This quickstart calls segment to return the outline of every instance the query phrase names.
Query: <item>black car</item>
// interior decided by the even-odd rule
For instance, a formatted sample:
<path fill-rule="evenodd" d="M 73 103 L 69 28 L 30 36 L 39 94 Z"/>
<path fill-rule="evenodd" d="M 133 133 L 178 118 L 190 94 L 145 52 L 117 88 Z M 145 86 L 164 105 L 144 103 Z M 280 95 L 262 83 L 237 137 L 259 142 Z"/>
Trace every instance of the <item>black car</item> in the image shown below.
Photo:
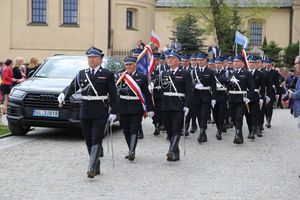
<path fill-rule="evenodd" d="M 57 98 L 58 96 L 65 87 L 69 85 L 78 72 L 82 69 L 88 68 L 87 58 L 84 56 L 67 56 L 59 55 L 47 59 L 29 79 L 18 85 L 13 88 L 9 96 L 7 119 L 9 128 L 12 134 L 17 135 L 24 135 L 29 131 L 31 126 L 42 127 L 79 128 L 80 125 L 79 114 L 81 99 L 80 91 L 70 97 L 70 99 L 66 99 L 63 107 L 59 108 Z M 103 58 L 103 67 L 108 69 L 115 73 L 125 68 L 124 65 L 121 61 L 111 57 Z"/>

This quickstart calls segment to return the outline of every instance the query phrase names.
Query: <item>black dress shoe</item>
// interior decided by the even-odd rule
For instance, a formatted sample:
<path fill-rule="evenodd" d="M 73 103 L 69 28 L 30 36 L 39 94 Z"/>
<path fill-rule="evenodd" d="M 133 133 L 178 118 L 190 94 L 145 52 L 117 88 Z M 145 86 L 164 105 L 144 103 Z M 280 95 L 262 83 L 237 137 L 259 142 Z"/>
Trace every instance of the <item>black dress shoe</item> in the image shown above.
<path fill-rule="evenodd" d="M 135 152 L 130 152 L 128 156 L 128 160 L 130 161 L 134 161 L 135 157 Z"/>
<path fill-rule="evenodd" d="M 141 130 L 139 130 L 138 133 L 138 139 L 143 139 L 144 137 L 143 131 Z"/>
<path fill-rule="evenodd" d="M 217 140 L 222 140 L 222 133 L 219 129 L 216 135 Z"/>
<path fill-rule="evenodd" d="M 153 135 L 157 135 L 156 136 L 160 134 L 160 128 L 155 128 L 155 130 L 153 134 Z"/>
<path fill-rule="evenodd" d="M 185 136 L 189 136 L 189 134 L 188 130 L 185 130 Z"/>
<path fill-rule="evenodd" d="M 227 127 L 225 126 L 222 127 L 222 132 L 225 133 L 227 132 Z"/>

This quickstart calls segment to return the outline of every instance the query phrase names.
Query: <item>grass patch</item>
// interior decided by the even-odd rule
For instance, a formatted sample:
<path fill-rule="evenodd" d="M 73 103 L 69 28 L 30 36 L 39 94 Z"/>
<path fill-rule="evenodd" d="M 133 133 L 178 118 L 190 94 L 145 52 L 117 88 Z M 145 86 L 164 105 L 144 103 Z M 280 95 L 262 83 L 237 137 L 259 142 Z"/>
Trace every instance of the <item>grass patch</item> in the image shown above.
<path fill-rule="evenodd" d="M 1 125 L 0 126 L 0 137 L 4 135 L 7 135 L 9 132 L 10 134 L 10 132 L 7 126 Z"/>

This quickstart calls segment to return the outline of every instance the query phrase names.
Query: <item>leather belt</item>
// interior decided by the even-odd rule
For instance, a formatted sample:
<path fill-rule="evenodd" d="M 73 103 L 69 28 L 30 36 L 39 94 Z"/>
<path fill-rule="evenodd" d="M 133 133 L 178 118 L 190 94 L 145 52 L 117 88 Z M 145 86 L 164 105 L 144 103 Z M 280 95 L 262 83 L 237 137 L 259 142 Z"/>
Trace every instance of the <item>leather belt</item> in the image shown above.
<path fill-rule="evenodd" d="M 132 96 L 120 95 L 120 97 L 119 95 L 120 99 L 129 100 L 138 100 L 140 99 L 136 96 Z"/>
<path fill-rule="evenodd" d="M 229 91 L 229 94 L 247 94 L 247 91 Z"/>
<path fill-rule="evenodd" d="M 104 96 L 82 96 L 82 100 L 86 100 L 90 101 L 97 100 L 108 100 L 108 95 Z"/>
<path fill-rule="evenodd" d="M 167 92 L 164 92 L 163 95 L 166 96 L 172 96 L 185 97 L 185 94 L 183 93 Z"/>

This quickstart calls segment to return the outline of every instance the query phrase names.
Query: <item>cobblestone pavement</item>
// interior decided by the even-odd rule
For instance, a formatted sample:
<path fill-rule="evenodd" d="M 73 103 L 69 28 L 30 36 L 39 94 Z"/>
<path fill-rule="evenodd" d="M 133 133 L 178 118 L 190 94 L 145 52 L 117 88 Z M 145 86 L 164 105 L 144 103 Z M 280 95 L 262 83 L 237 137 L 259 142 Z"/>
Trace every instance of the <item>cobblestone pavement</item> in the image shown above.
<path fill-rule="evenodd" d="M 111 154 L 107 153 L 101 161 L 101 175 L 92 180 L 86 178 L 86 173 L 88 157 L 84 142 L 82 138 L 66 131 L 54 129 L 37 129 L 25 137 L 8 137 L 0 140 L 0 200 L 29 200 L 110 199 L 142 199 L 146 200 L 187 199 L 228 199 L 255 200 L 262 199 L 279 200 L 300 199 L 300 131 L 296 126 L 296 120 L 285 110 L 276 110 L 274 114 L 272 128 L 264 130 L 264 138 L 256 138 L 254 142 L 250 141 L 246 138 L 243 145 L 233 145 L 233 129 L 223 135 L 223 141 L 217 141 L 214 136 L 216 130 L 214 125 L 209 125 L 208 136 L 208 143 L 199 145 L 196 140 L 197 134 L 190 135 L 186 140 L 186 156 L 183 156 L 183 140 L 181 140 L 181 161 L 174 163 L 167 162 L 165 155 L 168 149 L 168 144 L 165 134 L 157 136 L 152 135 L 153 129 L 150 119 L 143 123 L 145 138 L 138 143 L 136 160 L 132 163 L 124 159 L 127 149 L 123 135 L 119 129 L 114 131 L 114 149 L 116 165 L 113 170 Z M 244 136 L 248 135 L 244 125 Z M 106 149 L 106 139 L 103 147 Z"/>

